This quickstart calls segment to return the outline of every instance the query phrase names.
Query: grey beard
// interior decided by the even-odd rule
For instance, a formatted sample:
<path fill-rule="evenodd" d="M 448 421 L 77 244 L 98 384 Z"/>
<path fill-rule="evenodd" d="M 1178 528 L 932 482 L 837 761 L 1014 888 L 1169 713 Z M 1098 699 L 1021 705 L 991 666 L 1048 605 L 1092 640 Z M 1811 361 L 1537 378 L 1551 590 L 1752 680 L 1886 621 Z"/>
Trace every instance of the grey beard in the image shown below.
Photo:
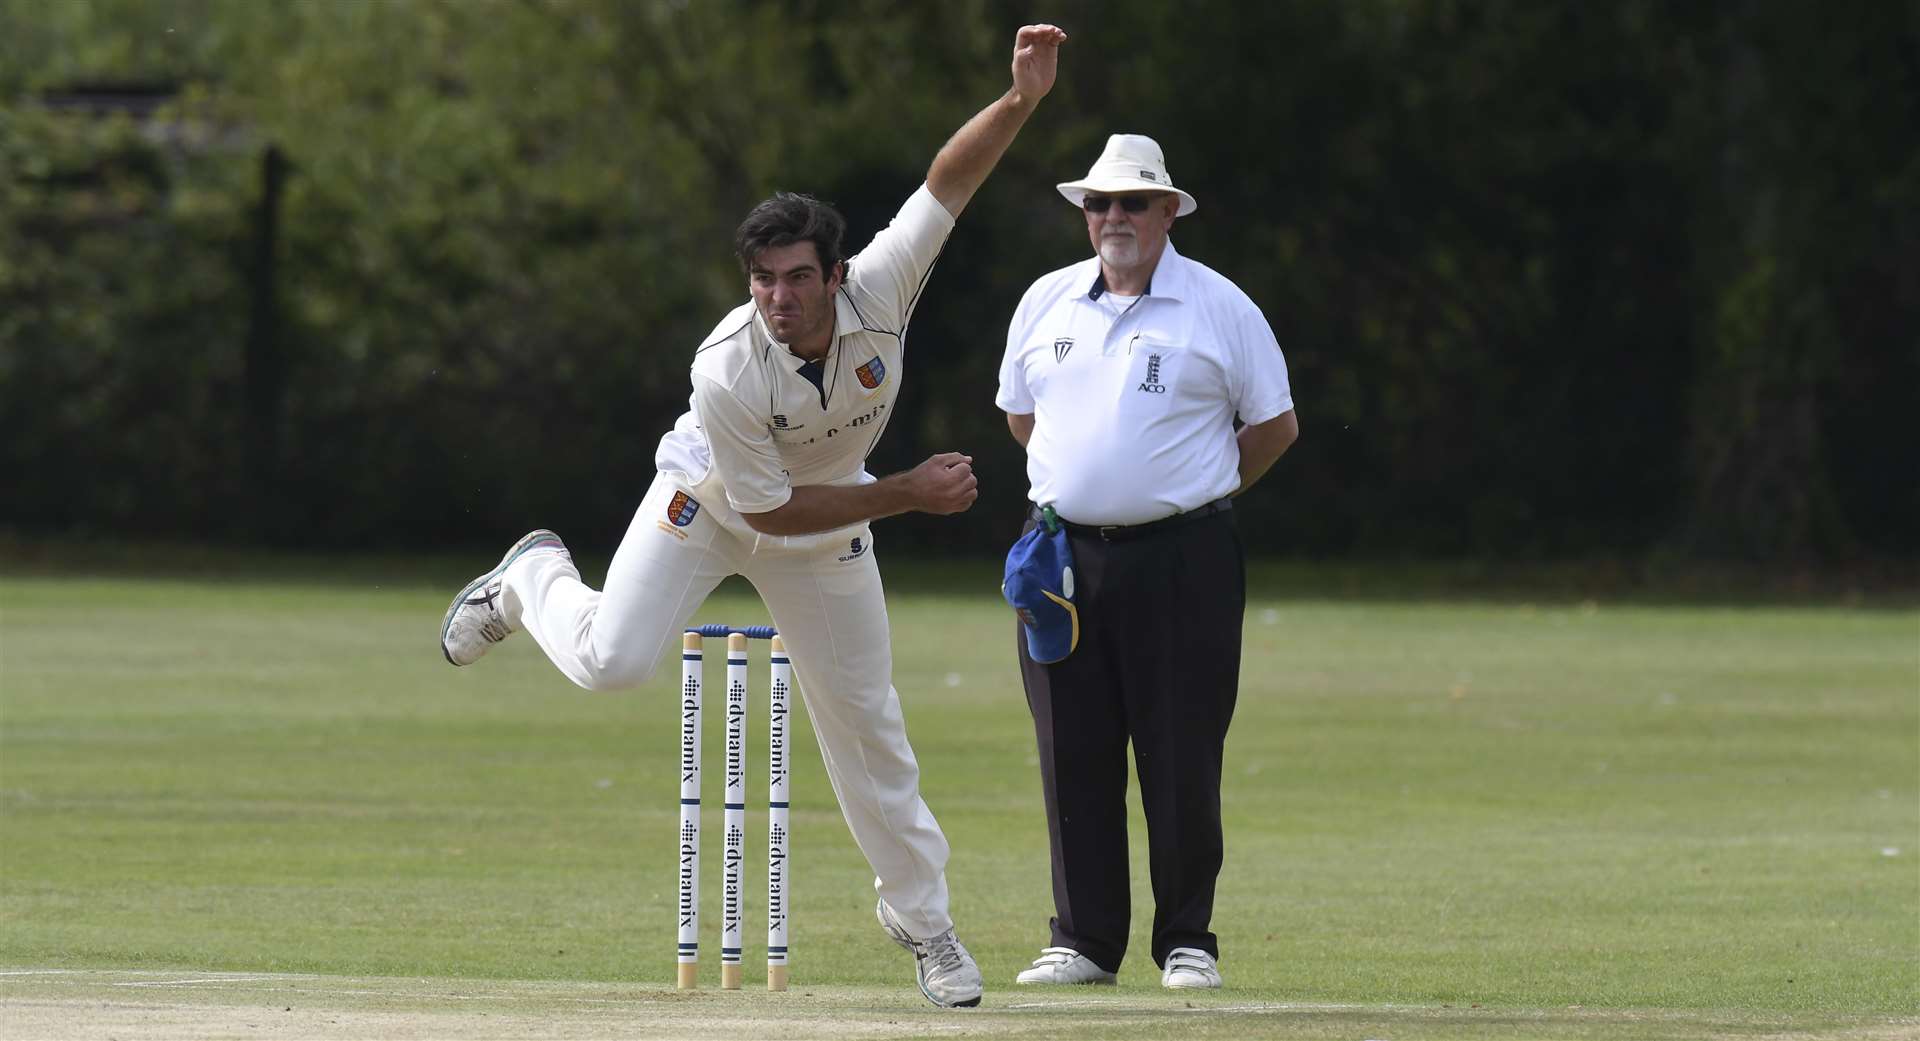
<path fill-rule="evenodd" d="M 1139 256 L 1138 239 L 1131 237 L 1101 237 L 1099 251 L 1100 258 L 1111 266 L 1122 268 L 1129 267 L 1138 262 Z"/>

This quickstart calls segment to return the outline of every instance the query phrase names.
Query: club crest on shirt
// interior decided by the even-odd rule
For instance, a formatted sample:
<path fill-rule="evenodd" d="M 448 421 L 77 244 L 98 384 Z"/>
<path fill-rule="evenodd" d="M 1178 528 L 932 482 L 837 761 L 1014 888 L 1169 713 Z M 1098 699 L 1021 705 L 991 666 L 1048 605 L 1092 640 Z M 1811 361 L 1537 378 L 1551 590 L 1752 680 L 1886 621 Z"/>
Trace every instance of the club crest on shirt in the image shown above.
<path fill-rule="evenodd" d="M 1053 349 L 1056 363 L 1061 363 L 1074 346 L 1074 340 L 1070 337 L 1062 337 L 1055 340 L 1053 344 Z"/>
<path fill-rule="evenodd" d="M 855 374 L 862 387 L 870 390 L 875 389 L 882 385 L 886 377 L 886 369 L 881 359 L 877 356 L 855 370 Z"/>
<path fill-rule="evenodd" d="M 676 491 L 666 509 L 666 517 L 675 527 L 685 527 L 692 523 L 700 508 L 700 504 L 684 491 Z"/>

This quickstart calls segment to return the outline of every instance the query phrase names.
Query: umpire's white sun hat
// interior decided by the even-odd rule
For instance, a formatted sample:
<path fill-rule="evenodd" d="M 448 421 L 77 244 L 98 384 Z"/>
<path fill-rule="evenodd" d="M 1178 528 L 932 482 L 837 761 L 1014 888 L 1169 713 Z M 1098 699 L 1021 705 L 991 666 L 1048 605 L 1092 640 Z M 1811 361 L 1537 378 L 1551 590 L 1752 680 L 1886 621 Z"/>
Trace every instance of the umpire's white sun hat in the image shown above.
<path fill-rule="evenodd" d="M 1161 147 L 1149 137 L 1132 134 L 1114 134 L 1109 137 L 1105 148 L 1084 179 L 1058 184 L 1059 193 L 1078 208 L 1086 194 L 1165 190 L 1179 196 L 1180 202 L 1176 216 L 1187 216 L 1197 208 L 1197 201 L 1186 192 L 1175 187 L 1167 171 Z"/>

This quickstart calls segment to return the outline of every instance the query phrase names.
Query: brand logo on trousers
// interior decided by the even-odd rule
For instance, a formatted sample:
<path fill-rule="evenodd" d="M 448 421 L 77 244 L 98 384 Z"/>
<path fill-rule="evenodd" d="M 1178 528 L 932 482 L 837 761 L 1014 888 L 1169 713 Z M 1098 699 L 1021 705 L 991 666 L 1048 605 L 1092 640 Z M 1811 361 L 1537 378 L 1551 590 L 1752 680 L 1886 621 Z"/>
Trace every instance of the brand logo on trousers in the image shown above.
<path fill-rule="evenodd" d="M 1156 394 L 1163 394 L 1166 390 L 1166 386 L 1160 382 L 1161 355 L 1157 353 L 1148 354 L 1147 372 L 1146 379 L 1138 386 L 1137 391 Z"/>
<path fill-rule="evenodd" d="M 838 557 L 839 562 L 846 562 L 851 561 L 863 555 L 868 548 L 858 536 L 851 539 L 849 553 Z"/>

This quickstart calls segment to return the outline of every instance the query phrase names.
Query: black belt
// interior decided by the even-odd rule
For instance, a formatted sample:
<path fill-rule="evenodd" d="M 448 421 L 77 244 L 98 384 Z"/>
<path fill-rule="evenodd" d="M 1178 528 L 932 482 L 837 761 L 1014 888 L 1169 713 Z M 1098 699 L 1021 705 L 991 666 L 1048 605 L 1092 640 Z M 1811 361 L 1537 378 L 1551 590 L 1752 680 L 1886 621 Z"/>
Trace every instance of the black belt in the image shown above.
<path fill-rule="evenodd" d="M 1084 525 L 1057 518 L 1059 522 L 1069 533 L 1110 542 L 1132 540 L 1166 532 L 1205 518 L 1230 511 L 1233 507 L 1230 499 L 1222 498 L 1193 509 L 1157 520 L 1133 525 Z M 1041 520 L 1039 506 L 1030 506 L 1029 518 L 1037 522 Z"/>

